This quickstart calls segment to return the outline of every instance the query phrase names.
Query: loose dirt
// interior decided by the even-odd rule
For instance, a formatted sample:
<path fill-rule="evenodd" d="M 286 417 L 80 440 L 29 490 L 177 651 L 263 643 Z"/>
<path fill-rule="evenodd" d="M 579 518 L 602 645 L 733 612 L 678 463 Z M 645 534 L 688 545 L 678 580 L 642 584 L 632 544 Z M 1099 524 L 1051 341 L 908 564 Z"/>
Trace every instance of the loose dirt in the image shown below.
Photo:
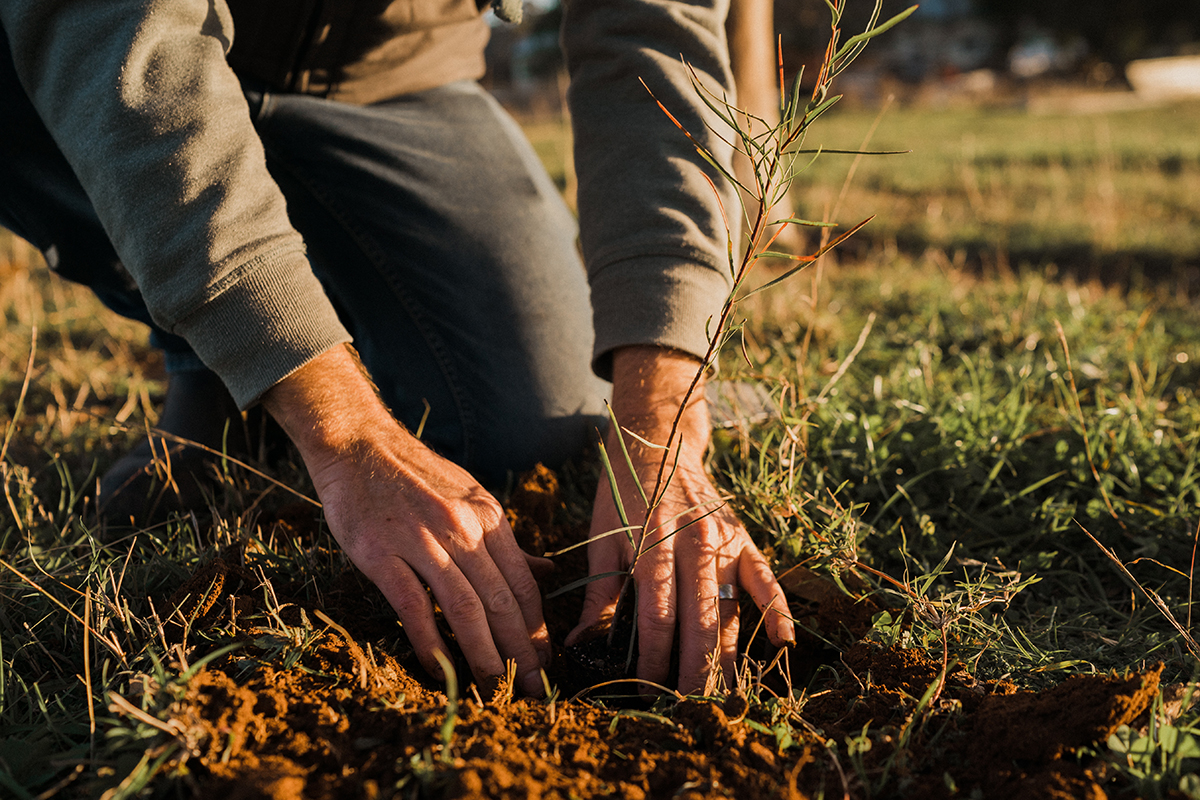
<path fill-rule="evenodd" d="M 551 679 L 561 692 L 542 698 L 514 698 L 507 682 L 490 692 L 463 686 L 454 712 L 444 687 L 432 684 L 416 665 L 393 621 L 364 600 L 372 590 L 353 573 L 324 592 L 321 605 L 292 601 L 284 591 L 267 606 L 260 578 L 246 567 L 246 555 L 236 546 L 199 570 L 169 601 L 181 610 L 165 628 L 172 643 L 198 645 L 206 628 L 234 632 L 243 645 L 200 669 L 169 710 L 179 754 L 175 770 L 197 797 L 258 798 L 678 798 L 941 797 L 1026 798 L 1103 798 L 1111 788 L 1102 762 L 1082 752 L 1143 715 L 1156 695 L 1161 668 L 1124 676 L 1079 676 L 1043 692 L 1018 691 L 1010 682 L 977 682 L 961 667 L 951 670 L 936 701 L 920 708 L 920 700 L 942 677 L 942 664 L 918 652 L 858 642 L 879 607 L 802 570 L 783 577 L 793 612 L 812 632 L 781 657 L 757 640 L 745 643 L 754 660 L 777 667 L 751 686 L 756 702 L 736 694 L 724 698 L 647 702 L 605 696 L 611 687 L 588 692 L 563 651 Z M 562 520 L 555 477 L 544 469 L 526 477 L 513 494 L 509 514 L 520 540 L 532 553 L 556 549 L 585 535 Z M 551 633 L 560 643 L 578 614 L 578 598 L 546 603 Z M 277 531 L 316 542 L 304 513 L 274 519 Z M 554 582 L 562 585 L 585 572 L 583 548 L 560 560 Z M 787 683 L 808 688 L 803 701 L 787 700 Z"/>

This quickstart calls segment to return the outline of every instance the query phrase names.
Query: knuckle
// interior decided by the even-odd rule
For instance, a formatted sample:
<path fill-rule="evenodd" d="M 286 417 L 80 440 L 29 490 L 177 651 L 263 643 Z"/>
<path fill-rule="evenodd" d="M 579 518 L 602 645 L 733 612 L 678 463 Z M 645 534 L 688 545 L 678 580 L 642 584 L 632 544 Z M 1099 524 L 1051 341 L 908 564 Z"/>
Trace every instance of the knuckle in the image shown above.
<path fill-rule="evenodd" d="M 477 509 L 477 517 L 485 530 L 493 530 L 501 527 L 507 524 L 507 518 L 502 508 L 493 500 Z"/>
<path fill-rule="evenodd" d="M 520 611 L 514 594 L 506 587 L 491 591 L 486 597 L 485 606 L 489 615 L 506 616 Z"/>
<path fill-rule="evenodd" d="M 540 598 L 540 591 L 536 581 L 531 574 L 527 575 L 522 575 L 509 579 L 509 584 L 512 594 L 517 600 L 521 604 L 527 603 Z"/>
<path fill-rule="evenodd" d="M 647 634 L 661 634 L 673 632 L 676 624 L 675 610 L 665 600 L 657 599 L 647 605 L 642 611 L 640 623 Z"/>
<path fill-rule="evenodd" d="M 425 613 L 428 608 L 428 597 L 423 591 L 411 590 L 402 590 L 394 596 L 392 604 L 394 610 L 401 620 L 410 622 Z"/>
<path fill-rule="evenodd" d="M 470 512 L 485 529 L 491 529 L 499 526 L 501 522 L 507 519 L 503 509 L 497 500 L 491 494 L 482 491 L 469 497 Z"/>
<path fill-rule="evenodd" d="M 443 610 L 448 617 L 458 619 L 471 619 L 480 617 L 483 610 L 479 600 L 472 592 L 462 592 L 457 594 L 446 602 L 441 604 Z"/>
<path fill-rule="evenodd" d="M 446 549 L 471 549 L 479 537 L 479 522 L 477 517 L 469 512 L 456 508 L 446 512 L 443 516 L 431 529 Z"/>

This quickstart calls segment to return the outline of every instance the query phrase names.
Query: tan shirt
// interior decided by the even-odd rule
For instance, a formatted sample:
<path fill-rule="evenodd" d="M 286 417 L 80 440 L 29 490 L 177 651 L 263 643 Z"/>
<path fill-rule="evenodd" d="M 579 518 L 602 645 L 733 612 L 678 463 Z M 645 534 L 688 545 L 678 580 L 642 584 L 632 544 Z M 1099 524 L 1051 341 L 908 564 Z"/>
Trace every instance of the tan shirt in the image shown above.
<path fill-rule="evenodd" d="M 393 0 L 385 3 L 350 0 L 227 0 L 237 32 L 227 61 L 239 74 L 256 78 L 279 92 L 300 92 L 361 105 L 440 86 L 454 81 L 479 79 L 485 73 L 484 48 L 488 40 L 488 29 L 474 0 Z"/>

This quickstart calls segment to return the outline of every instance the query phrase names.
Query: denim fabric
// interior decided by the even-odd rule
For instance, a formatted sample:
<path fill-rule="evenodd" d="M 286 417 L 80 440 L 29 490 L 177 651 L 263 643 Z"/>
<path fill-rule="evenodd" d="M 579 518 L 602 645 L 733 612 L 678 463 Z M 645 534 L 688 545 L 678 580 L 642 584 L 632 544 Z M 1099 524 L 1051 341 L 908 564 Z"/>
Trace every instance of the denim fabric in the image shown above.
<path fill-rule="evenodd" d="M 423 437 L 444 453 L 490 479 L 537 462 L 557 463 L 580 448 L 603 420 L 603 401 L 609 390 L 589 369 L 593 336 L 586 276 L 575 247 L 576 223 L 517 125 L 477 83 L 461 82 L 370 106 L 350 106 L 308 96 L 246 92 L 253 118 L 267 154 L 268 167 L 287 198 L 290 218 L 306 239 L 311 261 L 386 401 L 405 424 L 416 426 L 430 403 Z"/>
<path fill-rule="evenodd" d="M 609 388 L 590 371 L 593 335 L 587 283 L 575 246 L 576 224 L 516 124 L 475 83 L 463 82 L 369 106 L 352 106 L 312 97 L 245 91 L 271 170 L 287 200 L 290 219 L 306 240 L 313 269 L 326 288 L 387 404 L 413 430 L 424 420 L 423 437 L 434 448 L 493 483 L 536 462 L 558 463 L 581 447 L 603 421 L 603 400 Z M 149 324 L 173 371 L 201 366 L 185 341 L 153 326 L 136 286 L 123 268 L 80 185 L 17 83 L 5 45 L 0 49 L 0 223 L 38 246 L 59 275 L 89 286 L 113 311 Z"/>

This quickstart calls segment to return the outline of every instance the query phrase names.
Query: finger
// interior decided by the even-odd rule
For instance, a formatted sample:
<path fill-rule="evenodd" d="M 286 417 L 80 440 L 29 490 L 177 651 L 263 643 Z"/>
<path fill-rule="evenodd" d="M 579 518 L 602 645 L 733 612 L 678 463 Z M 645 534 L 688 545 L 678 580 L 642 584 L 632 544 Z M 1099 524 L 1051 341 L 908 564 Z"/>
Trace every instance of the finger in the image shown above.
<path fill-rule="evenodd" d="M 679 596 L 680 666 L 679 689 L 683 694 L 703 690 L 714 661 L 719 660 L 718 584 L 717 553 L 710 536 L 716 536 L 716 531 L 705 528 L 699 530 L 701 523 L 680 534 L 695 536 L 686 547 L 686 553 L 676 558 L 676 569 L 680 580 Z"/>
<path fill-rule="evenodd" d="M 416 573 L 430 588 L 457 640 L 476 680 L 482 682 L 505 675 L 504 662 L 498 649 L 484 604 L 475 587 L 488 587 L 496 585 L 486 583 L 477 575 L 471 575 L 463 568 L 469 559 L 463 558 L 459 564 L 442 547 L 423 547 L 407 560 Z M 493 580 L 504 583 L 493 565 Z M 506 585 L 503 590 L 511 597 Z M 516 600 L 509 600 L 514 608 Z"/>
<path fill-rule="evenodd" d="M 412 569 L 400 558 L 389 559 L 388 568 L 368 577 L 381 591 L 399 618 L 403 629 L 423 668 L 437 680 L 444 681 L 446 676 L 433 652 L 438 651 L 448 656 L 449 650 L 436 627 L 433 605 L 426 589 Z"/>
<path fill-rule="evenodd" d="M 503 574 L 491 556 L 485 544 L 481 543 L 471 550 L 458 550 L 453 554 L 454 560 L 475 590 L 470 599 L 481 603 L 491 638 L 503 659 L 516 661 L 518 680 L 522 690 L 534 695 L 541 690 L 540 666 L 539 659 L 531 641 L 522 607 Z M 532 584 L 532 577 L 521 559 L 521 567 Z M 540 597 L 536 604 L 540 618 Z M 457 603 L 460 599 L 456 598 L 451 603 Z M 464 599 L 464 606 L 471 601 Z"/>
<path fill-rule="evenodd" d="M 765 557 L 755 546 L 749 543 L 740 556 L 738 566 L 738 575 L 741 586 L 747 590 L 764 616 L 764 627 L 771 642 L 776 646 L 795 645 L 795 633 L 794 626 L 789 614 L 787 600 L 782 588 L 775 578 Z"/>
<path fill-rule="evenodd" d="M 638 655 L 637 676 L 644 680 L 664 685 L 668 678 L 677 617 L 674 537 L 663 540 L 652 549 L 644 551 L 634 571 L 637 593 L 638 635 Z M 653 691 L 644 685 L 639 691 L 646 693 Z"/>
<path fill-rule="evenodd" d="M 736 671 L 740 622 L 739 615 L 739 604 L 737 599 L 718 599 L 717 606 L 719 617 L 719 660 L 723 682 L 721 689 L 727 692 L 733 690 L 737 685 L 738 680 Z"/>
<path fill-rule="evenodd" d="M 516 544 L 508 525 L 505 521 L 500 527 L 484 537 L 486 548 L 517 602 L 525 625 L 525 632 L 535 651 L 539 668 L 549 667 L 552 650 L 548 631 L 544 620 L 540 589 L 525 555 Z M 541 683 L 540 674 L 534 676 L 539 687 Z"/>
<path fill-rule="evenodd" d="M 557 571 L 557 566 L 549 559 L 532 555 L 522 550 L 521 553 L 525 560 L 528 567 L 536 580 L 540 583 L 550 578 Z"/>
<path fill-rule="evenodd" d="M 566 645 L 571 646 L 579 642 L 588 631 L 611 619 L 622 585 L 622 577 L 612 576 L 595 580 L 586 584 L 583 606 L 579 622 L 566 638 Z M 595 575 L 620 571 L 622 567 L 619 545 L 611 541 L 614 536 L 594 541 L 588 548 L 589 575 Z"/>

